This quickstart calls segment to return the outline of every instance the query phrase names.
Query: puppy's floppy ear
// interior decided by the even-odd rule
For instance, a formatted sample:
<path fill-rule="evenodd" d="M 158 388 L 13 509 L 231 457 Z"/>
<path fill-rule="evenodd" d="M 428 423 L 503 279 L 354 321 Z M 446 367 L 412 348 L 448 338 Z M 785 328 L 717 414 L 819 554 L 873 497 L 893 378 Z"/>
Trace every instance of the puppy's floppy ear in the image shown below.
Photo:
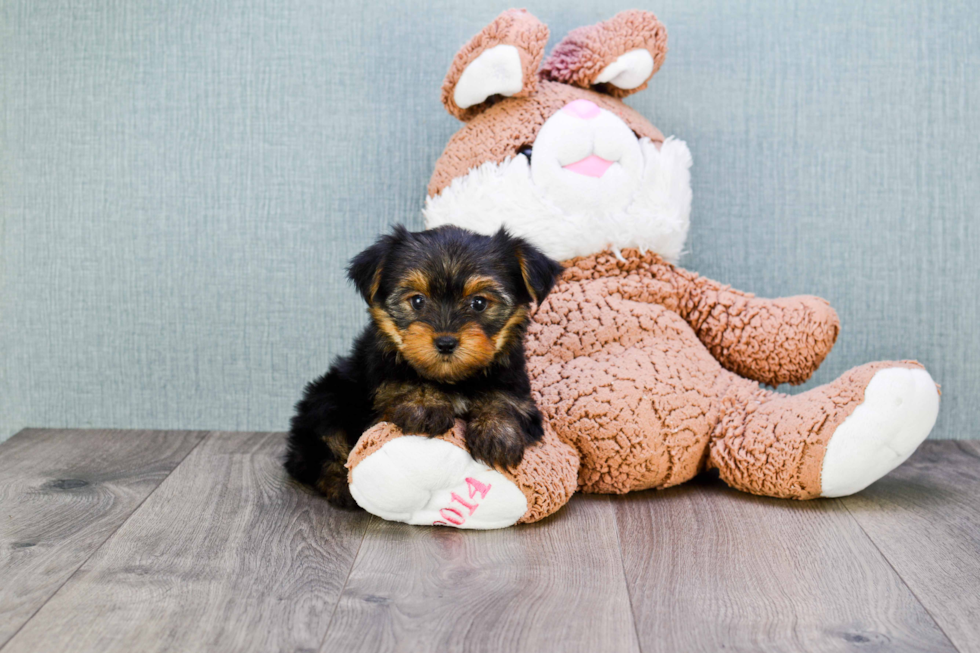
<path fill-rule="evenodd" d="M 381 278 L 387 259 L 398 244 L 405 241 L 409 237 L 409 233 L 404 226 L 398 225 L 394 229 L 392 234 L 380 237 L 375 243 L 355 256 L 351 261 L 347 270 L 348 279 L 353 282 L 358 291 L 368 304 L 372 304 L 380 286 Z"/>
<path fill-rule="evenodd" d="M 571 84 L 605 93 L 614 97 L 621 98 L 646 88 L 650 79 L 661 67 L 667 51 L 667 30 L 652 12 L 628 9 L 609 20 L 592 26 L 581 27 L 572 31 L 556 45 L 542 67 L 541 74 L 542 79 Z"/>
<path fill-rule="evenodd" d="M 504 12 L 458 51 L 442 85 L 442 101 L 448 112 L 462 121 L 469 120 L 491 105 L 494 96 L 519 97 L 527 96 L 536 90 L 537 74 L 549 33 L 546 26 L 524 9 L 511 9 Z"/>
<path fill-rule="evenodd" d="M 512 236 L 502 227 L 493 237 L 495 242 L 503 245 L 510 250 L 517 260 L 521 277 L 520 282 L 526 290 L 528 299 L 539 305 L 551 291 L 565 269 L 561 264 L 547 256 L 541 251 L 522 238 Z"/>

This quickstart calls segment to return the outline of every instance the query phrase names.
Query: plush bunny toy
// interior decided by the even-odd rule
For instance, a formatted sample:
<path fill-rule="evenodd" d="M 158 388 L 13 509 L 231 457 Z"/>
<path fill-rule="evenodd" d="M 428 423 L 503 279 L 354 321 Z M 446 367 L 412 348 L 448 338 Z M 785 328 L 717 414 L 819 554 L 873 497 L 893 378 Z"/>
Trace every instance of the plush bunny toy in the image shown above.
<path fill-rule="evenodd" d="M 465 125 L 451 138 L 432 175 L 424 214 L 429 227 L 452 224 L 489 234 L 503 225 L 566 264 L 564 279 L 537 309 L 526 343 L 534 396 L 547 421 L 546 438 L 514 469 L 491 469 L 469 457 L 462 439 L 462 424 L 437 439 L 404 434 L 385 422 L 366 432 L 348 458 L 351 494 L 367 511 L 392 521 L 486 529 L 539 520 L 560 508 L 573 492 L 616 493 L 678 485 L 706 469 L 716 469 L 729 486 L 760 495 L 798 499 L 844 496 L 859 491 L 901 464 L 929 434 L 938 413 L 939 389 L 917 361 L 871 363 L 852 369 L 833 382 L 792 397 L 762 387 L 806 381 L 828 354 L 840 330 L 836 313 L 824 300 L 809 296 L 762 300 L 674 266 L 687 235 L 690 207 L 689 152 L 684 142 L 668 138 L 619 99 L 644 88 L 666 57 L 666 30 L 651 12 L 627 11 L 604 23 L 571 31 L 538 70 L 549 30 L 523 9 L 506 11 L 458 52 L 442 88 L 442 102 Z"/>

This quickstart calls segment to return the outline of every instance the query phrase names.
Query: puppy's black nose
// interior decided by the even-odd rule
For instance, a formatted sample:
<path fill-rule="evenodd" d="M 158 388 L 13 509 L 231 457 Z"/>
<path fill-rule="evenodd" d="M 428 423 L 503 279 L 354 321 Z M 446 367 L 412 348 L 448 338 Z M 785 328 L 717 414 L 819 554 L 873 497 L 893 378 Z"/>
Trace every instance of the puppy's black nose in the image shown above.
<path fill-rule="evenodd" d="M 438 351 L 443 354 L 451 354 L 457 347 L 459 343 L 458 339 L 452 336 L 444 335 L 436 338 L 434 342 Z"/>

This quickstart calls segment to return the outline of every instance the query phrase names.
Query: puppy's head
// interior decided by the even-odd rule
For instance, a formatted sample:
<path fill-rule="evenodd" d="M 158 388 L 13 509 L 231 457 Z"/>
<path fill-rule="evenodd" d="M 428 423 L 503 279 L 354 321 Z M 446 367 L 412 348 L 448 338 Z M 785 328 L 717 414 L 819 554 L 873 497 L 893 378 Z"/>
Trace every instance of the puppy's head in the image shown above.
<path fill-rule="evenodd" d="M 376 327 L 386 340 L 421 376 L 443 382 L 457 382 L 472 375 L 521 344 L 528 317 L 528 304 L 540 301 L 551 291 L 563 268 L 522 239 L 513 237 L 502 229 L 492 236 L 484 236 L 451 226 L 413 233 L 400 226 L 352 260 L 348 274 L 368 304 Z"/>

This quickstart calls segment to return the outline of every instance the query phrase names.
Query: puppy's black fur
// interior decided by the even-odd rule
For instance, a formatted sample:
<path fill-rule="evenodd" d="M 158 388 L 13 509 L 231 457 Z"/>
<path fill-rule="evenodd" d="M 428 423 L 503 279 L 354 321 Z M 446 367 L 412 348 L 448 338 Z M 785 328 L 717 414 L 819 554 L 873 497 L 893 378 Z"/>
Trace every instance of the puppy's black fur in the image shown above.
<path fill-rule="evenodd" d="M 523 341 L 530 302 L 542 302 L 560 276 L 562 267 L 522 239 L 511 236 L 502 229 L 493 236 L 478 235 L 459 228 L 447 226 L 413 234 L 400 226 L 353 259 L 347 273 L 369 306 L 372 321 L 356 340 L 351 354 L 338 358 L 328 372 L 308 385 L 291 422 L 285 466 L 294 478 L 315 488 L 337 507 L 356 508 L 348 488 L 345 465 L 349 452 L 364 431 L 379 421 L 391 421 L 406 433 L 438 435 L 450 430 L 456 418 L 467 420 L 466 443 L 473 457 L 492 466 L 512 467 L 521 462 L 526 447 L 539 441 L 543 435 L 541 415 L 533 401 L 525 364 Z"/>

